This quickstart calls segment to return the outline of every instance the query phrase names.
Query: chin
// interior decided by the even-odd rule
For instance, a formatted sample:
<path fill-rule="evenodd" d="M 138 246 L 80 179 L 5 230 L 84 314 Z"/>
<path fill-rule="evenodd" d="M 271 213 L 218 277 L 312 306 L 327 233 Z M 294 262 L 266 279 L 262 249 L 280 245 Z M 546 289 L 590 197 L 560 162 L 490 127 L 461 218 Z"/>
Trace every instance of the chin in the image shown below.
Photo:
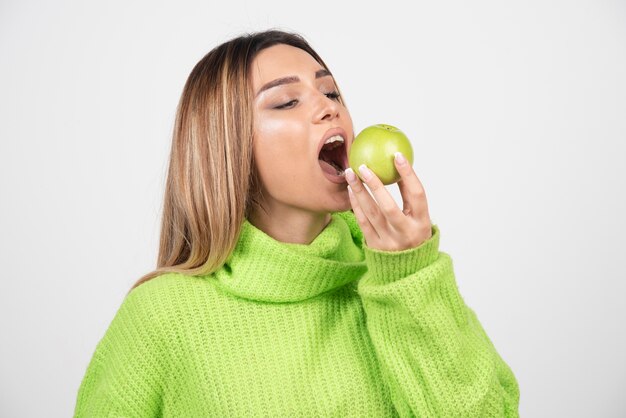
<path fill-rule="evenodd" d="M 352 209 L 347 189 L 345 189 L 342 191 L 337 193 L 335 197 L 335 201 L 331 210 L 333 212 L 338 212 L 347 211 Z"/>

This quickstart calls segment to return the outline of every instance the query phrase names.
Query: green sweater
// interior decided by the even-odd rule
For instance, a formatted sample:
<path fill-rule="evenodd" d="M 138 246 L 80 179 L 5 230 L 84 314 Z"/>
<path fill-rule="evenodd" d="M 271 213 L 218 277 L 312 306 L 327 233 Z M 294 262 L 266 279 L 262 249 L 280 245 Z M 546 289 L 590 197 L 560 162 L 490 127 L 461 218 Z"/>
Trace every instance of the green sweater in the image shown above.
<path fill-rule="evenodd" d="M 125 299 L 96 348 L 78 392 L 74 417 L 249 417 L 256 416 L 287 417 L 518 417 L 519 387 L 511 370 L 498 354 L 472 310 L 464 302 L 457 288 L 450 255 L 439 251 L 440 231 L 434 224 L 432 237 L 416 248 L 396 252 L 380 251 L 367 247 L 352 211 L 332 213 L 332 220 L 310 245 L 279 242 L 245 220 L 236 249 L 222 268 L 213 274 L 199 277 L 176 274 L 163 274 L 135 288 Z"/>

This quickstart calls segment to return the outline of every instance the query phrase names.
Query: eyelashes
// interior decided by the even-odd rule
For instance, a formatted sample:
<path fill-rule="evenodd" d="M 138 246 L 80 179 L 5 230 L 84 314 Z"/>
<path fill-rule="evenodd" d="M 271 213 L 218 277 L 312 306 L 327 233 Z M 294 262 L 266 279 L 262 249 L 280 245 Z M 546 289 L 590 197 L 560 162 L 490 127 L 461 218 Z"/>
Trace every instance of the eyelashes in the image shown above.
<path fill-rule="evenodd" d="M 291 107 L 294 107 L 291 105 L 294 105 L 297 100 L 292 100 L 282 105 L 276 106 L 275 109 L 283 109 Z"/>
<path fill-rule="evenodd" d="M 283 104 L 275 107 L 275 109 L 283 109 L 292 108 L 298 101 L 299 100 L 295 99 Z M 337 100 L 340 96 L 340 94 L 336 91 L 328 93 L 324 94 L 332 100 Z"/>

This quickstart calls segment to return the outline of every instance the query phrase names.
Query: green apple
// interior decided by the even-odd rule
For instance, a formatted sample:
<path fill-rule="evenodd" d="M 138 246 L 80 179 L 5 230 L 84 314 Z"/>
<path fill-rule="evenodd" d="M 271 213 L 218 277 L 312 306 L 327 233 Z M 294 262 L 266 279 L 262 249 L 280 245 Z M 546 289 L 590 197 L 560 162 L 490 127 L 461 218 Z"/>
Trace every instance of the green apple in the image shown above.
<path fill-rule="evenodd" d="M 409 139 L 401 130 L 391 125 L 385 124 L 376 124 L 363 129 L 355 138 L 351 146 L 348 160 L 349 165 L 358 176 L 362 179 L 358 169 L 361 164 L 364 164 L 374 172 L 384 185 L 388 185 L 396 182 L 401 179 L 394 162 L 395 152 L 400 151 L 412 166 L 413 162 L 413 150 Z"/>

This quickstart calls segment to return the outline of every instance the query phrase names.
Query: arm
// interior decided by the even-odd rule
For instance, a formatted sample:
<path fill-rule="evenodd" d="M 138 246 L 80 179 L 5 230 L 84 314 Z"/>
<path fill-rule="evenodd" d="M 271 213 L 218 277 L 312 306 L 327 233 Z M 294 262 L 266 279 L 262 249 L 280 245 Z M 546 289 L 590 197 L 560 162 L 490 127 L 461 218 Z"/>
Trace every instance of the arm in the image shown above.
<path fill-rule="evenodd" d="M 86 372 L 79 389 L 74 417 L 151 417 L 160 415 L 162 386 L 166 370 L 164 366 L 167 354 L 158 335 L 153 313 L 150 307 L 148 298 L 142 298 L 142 285 L 128 295 L 117 312 L 105 334 L 98 344 Z"/>
<path fill-rule="evenodd" d="M 432 228 L 432 236 L 417 247 L 401 251 L 382 251 L 363 246 L 369 271 L 359 282 L 358 289 L 366 314 L 367 327 L 383 372 L 384 379 L 391 391 L 393 403 L 401 416 L 448 417 L 518 417 L 519 390 L 517 382 L 511 370 L 498 354 L 472 310 L 465 304 L 456 286 L 452 260 L 448 254 L 439 251 L 439 229 L 435 224 Z"/>
<path fill-rule="evenodd" d="M 465 305 L 457 289 L 451 257 L 447 254 L 439 251 L 439 229 L 431 223 L 425 191 L 409 162 L 398 152 L 394 161 L 401 178 L 398 182 L 403 201 L 403 210 L 399 208 L 378 177 L 364 166 L 360 168 L 362 177 L 374 195 L 375 201 L 350 168 L 346 169 L 346 179 L 350 185 L 349 194 L 355 217 L 365 239 L 363 246 L 368 272 L 360 280 L 357 287 L 366 313 L 366 325 L 379 360 L 383 376 L 392 395 L 392 400 L 401 416 L 452 417 L 518 417 L 519 387 L 511 371 L 498 354 L 472 310 Z"/>

